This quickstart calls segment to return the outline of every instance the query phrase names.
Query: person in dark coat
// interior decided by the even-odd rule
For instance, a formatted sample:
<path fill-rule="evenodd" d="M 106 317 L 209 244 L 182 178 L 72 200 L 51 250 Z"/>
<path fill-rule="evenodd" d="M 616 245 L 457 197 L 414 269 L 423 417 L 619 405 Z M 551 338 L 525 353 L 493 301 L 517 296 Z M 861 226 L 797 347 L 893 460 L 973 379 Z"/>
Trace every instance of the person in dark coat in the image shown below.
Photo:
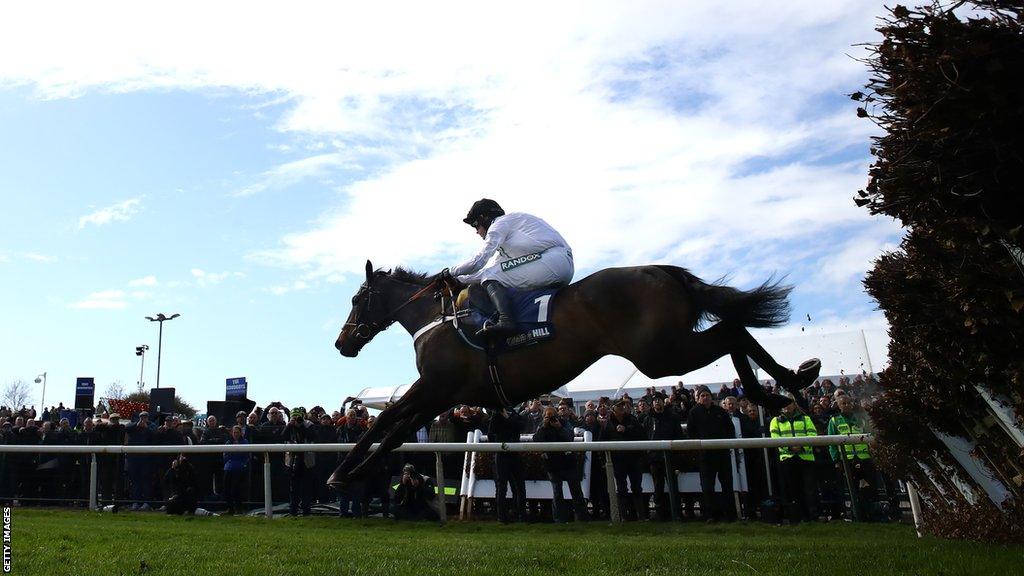
<path fill-rule="evenodd" d="M 648 513 L 647 503 L 642 490 L 643 463 L 646 456 L 641 452 L 628 452 L 616 451 L 611 453 L 614 472 L 620 517 L 626 520 L 647 519 Z M 601 440 L 606 441 L 635 441 L 644 439 L 644 432 L 636 417 L 627 411 L 628 402 L 621 398 L 614 406 L 606 424 Z M 633 500 L 629 502 L 627 497 L 631 490 Z"/>
<path fill-rule="evenodd" d="M 90 496 L 91 468 L 92 454 L 76 454 L 78 475 L 76 490 L 75 494 L 77 498 L 87 502 Z M 75 437 L 75 444 L 85 446 L 97 446 L 103 444 L 101 433 L 96 429 L 95 421 L 91 418 L 85 418 L 82 424 L 82 429 L 78 431 Z"/>
<path fill-rule="evenodd" d="M 519 522 L 526 521 L 526 504 L 525 479 L 519 453 L 494 453 L 495 471 L 496 505 L 499 522 L 507 523 L 513 520 Z M 523 429 L 522 417 L 515 411 L 504 408 L 491 412 L 487 433 L 489 442 L 508 443 L 518 443 Z M 510 514 L 507 497 L 508 488 L 511 488 L 512 500 L 514 514 Z"/>
<path fill-rule="evenodd" d="M 667 520 L 671 518 L 670 501 L 676 500 L 675 495 L 671 498 L 666 494 L 665 487 L 673 495 L 677 494 L 678 484 L 672 462 L 671 454 L 668 450 L 649 453 L 648 467 L 651 473 L 654 486 L 654 494 L 658 519 Z M 665 407 L 664 399 L 656 395 L 652 401 L 652 407 L 645 421 L 646 437 L 650 440 L 675 440 L 683 437 L 681 420 L 675 413 Z"/>
<path fill-rule="evenodd" d="M 137 510 L 144 505 L 148 510 L 152 497 L 152 489 L 155 483 L 154 474 L 155 470 L 153 454 L 134 454 L 126 456 L 126 467 L 132 504 L 130 509 Z M 133 446 L 145 446 L 154 444 L 154 433 L 151 427 L 148 413 L 144 411 L 139 413 L 137 421 L 125 425 L 126 444 Z"/>
<path fill-rule="evenodd" d="M 592 517 L 596 520 L 606 520 L 610 518 L 610 500 L 608 492 L 607 474 L 605 467 L 605 452 L 595 449 L 591 454 L 590 468 L 589 473 L 592 510 Z M 589 410 L 584 413 L 582 427 L 586 431 L 590 432 L 593 441 L 600 441 L 603 435 L 604 423 L 598 417 L 596 410 Z"/>
<path fill-rule="evenodd" d="M 576 521 L 587 521 L 589 517 L 582 491 L 575 452 L 542 452 L 545 467 L 553 492 L 553 516 L 556 523 L 568 522 L 568 511 L 565 504 L 562 485 L 564 481 L 568 485 L 575 514 Z M 541 426 L 533 436 L 533 442 L 573 442 L 573 430 L 559 419 L 556 409 L 549 407 L 544 410 L 544 416 Z"/>
<path fill-rule="evenodd" d="M 701 510 L 706 522 L 725 520 L 731 522 L 736 520 L 736 511 L 733 502 L 733 473 L 729 450 L 701 450 L 699 457 L 699 462 L 702 496 Z M 689 415 L 687 429 L 689 437 L 693 439 L 719 439 L 735 437 L 735 429 L 730 415 L 715 403 L 709 390 L 703 389 L 698 392 L 697 398 L 698 404 L 692 408 Z M 721 484 L 721 492 L 715 493 L 715 479 Z"/>
<path fill-rule="evenodd" d="M 297 516 L 300 508 L 303 514 L 308 516 L 311 512 L 312 499 L 315 491 L 313 485 L 315 470 L 315 453 L 309 452 L 286 452 L 285 464 L 290 474 L 290 490 L 289 494 L 290 512 L 291 516 Z M 305 418 L 305 411 L 300 407 L 292 410 L 291 417 L 283 432 L 287 444 L 304 444 L 313 443 L 314 437 L 312 426 Z"/>
<path fill-rule="evenodd" d="M 166 513 L 179 515 L 186 513 L 194 513 L 198 505 L 196 481 L 194 468 L 183 453 L 173 460 L 170 467 L 164 475 L 164 483 L 168 490 L 168 495 L 166 505 Z"/>
<path fill-rule="evenodd" d="M 767 485 L 767 472 L 765 464 L 765 449 L 744 449 L 744 459 L 748 488 L 744 505 L 744 513 L 747 520 L 756 518 L 762 502 L 768 496 Z M 740 418 L 742 438 L 760 438 L 765 436 L 761 420 L 760 407 L 750 402 L 746 407 L 744 417 Z"/>
<path fill-rule="evenodd" d="M 429 500 L 431 496 L 431 489 L 424 476 L 417 471 L 413 464 L 404 464 L 402 475 L 395 493 L 395 517 L 399 520 L 415 520 L 436 519 L 436 515 L 429 505 Z"/>

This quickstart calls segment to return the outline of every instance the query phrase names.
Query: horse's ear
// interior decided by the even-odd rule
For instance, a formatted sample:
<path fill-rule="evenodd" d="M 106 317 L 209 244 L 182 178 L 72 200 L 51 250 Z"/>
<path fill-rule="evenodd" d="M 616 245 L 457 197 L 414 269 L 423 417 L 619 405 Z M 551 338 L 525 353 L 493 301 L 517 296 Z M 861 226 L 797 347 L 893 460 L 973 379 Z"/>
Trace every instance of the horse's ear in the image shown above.
<path fill-rule="evenodd" d="M 373 267 L 371 261 L 367 260 L 365 269 L 366 275 L 366 280 L 368 285 L 372 279 L 373 273 Z"/>

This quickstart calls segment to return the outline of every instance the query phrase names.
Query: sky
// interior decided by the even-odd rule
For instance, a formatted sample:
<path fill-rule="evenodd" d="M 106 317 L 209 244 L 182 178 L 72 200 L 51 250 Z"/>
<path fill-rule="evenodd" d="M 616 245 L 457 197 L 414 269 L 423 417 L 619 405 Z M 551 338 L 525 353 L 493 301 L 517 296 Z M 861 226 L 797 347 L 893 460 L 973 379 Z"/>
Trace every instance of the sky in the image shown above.
<path fill-rule="evenodd" d="M 0 387 L 47 372 L 46 404 L 72 403 L 75 377 L 94 376 L 99 397 L 114 381 L 132 391 L 141 373 L 135 346 L 150 345 L 143 377 L 146 388 L 155 386 L 158 329 L 144 316 L 182 314 L 164 326 L 160 380 L 202 410 L 207 400 L 223 400 L 225 378 L 246 376 L 252 400 L 332 407 L 364 387 L 400 385 L 417 378 L 410 336 L 397 326 L 379 336 L 354 359 L 342 358 L 332 347 L 368 260 L 385 269 L 400 265 L 432 273 L 472 256 L 481 240 L 461 221 L 473 200 L 495 198 L 506 210 L 536 213 L 557 228 L 574 248 L 577 280 L 604 267 L 660 263 L 684 266 L 703 278 L 750 289 L 775 273 L 795 285 L 791 325 L 757 334 L 767 339 L 886 327 L 860 282 L 874 259 L 900 242 L 900 226 L 855 207 L 851 197 L 866 183 L 872 123 L 855 117 L 856 103 L 846 97 L 867 83 L 864 43 L 876 41 L 882 5 L 874 2 L 595 2 L 497 3 L 197 3 L 6 3 L 0 10 L 0 325 Z M 42 387 L 31 384 L 37 406 Z"/>

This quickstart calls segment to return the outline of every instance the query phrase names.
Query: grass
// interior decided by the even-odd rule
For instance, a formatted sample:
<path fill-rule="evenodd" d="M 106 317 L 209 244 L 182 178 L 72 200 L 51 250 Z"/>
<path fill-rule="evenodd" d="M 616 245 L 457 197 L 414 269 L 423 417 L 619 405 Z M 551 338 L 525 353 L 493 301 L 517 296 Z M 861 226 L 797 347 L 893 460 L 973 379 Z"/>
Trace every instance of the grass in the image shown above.
<path fill-rule="evenodd" d="M 1024 548 L 917 538 L 907 525 L 821 524 L 781 527 L 758 524 L 721 525 L 648 523 L 613 526 L 604 523 L 557 525 L 500 525 L 493 522 L 411 523 L 377 519 L 354 520 L 325 517 L 264 519 L 245 517 L 174 517 L 156 513 L 110 513 L 14 508 L 12 517 L 13 573 L 48 575 L 246 575 L 311 574 L 465 575 L 480 574 L 715 574 L 943 574 L 1004 574 L 1024 558 Z"/>

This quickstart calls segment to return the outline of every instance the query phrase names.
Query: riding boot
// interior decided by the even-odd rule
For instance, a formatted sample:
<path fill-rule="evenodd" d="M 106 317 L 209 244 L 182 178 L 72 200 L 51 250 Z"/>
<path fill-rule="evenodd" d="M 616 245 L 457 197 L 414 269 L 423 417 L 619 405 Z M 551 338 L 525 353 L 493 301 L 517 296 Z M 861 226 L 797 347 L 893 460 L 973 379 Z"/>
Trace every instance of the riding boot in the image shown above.
<path fill-rule="evenodd" d="M 477 332 L 477 335 L 482 336 L 493 334 L 511 333 L 516 331 L 517 327 L 512 310 L 511 302 L 509 298 L 505 287 L 496 281 L 492 280 L 483 282 L 483 286 L 498 313 L 498 320 L 494 323 L 485 323 L 485 325 L 481 330 Z"/>

